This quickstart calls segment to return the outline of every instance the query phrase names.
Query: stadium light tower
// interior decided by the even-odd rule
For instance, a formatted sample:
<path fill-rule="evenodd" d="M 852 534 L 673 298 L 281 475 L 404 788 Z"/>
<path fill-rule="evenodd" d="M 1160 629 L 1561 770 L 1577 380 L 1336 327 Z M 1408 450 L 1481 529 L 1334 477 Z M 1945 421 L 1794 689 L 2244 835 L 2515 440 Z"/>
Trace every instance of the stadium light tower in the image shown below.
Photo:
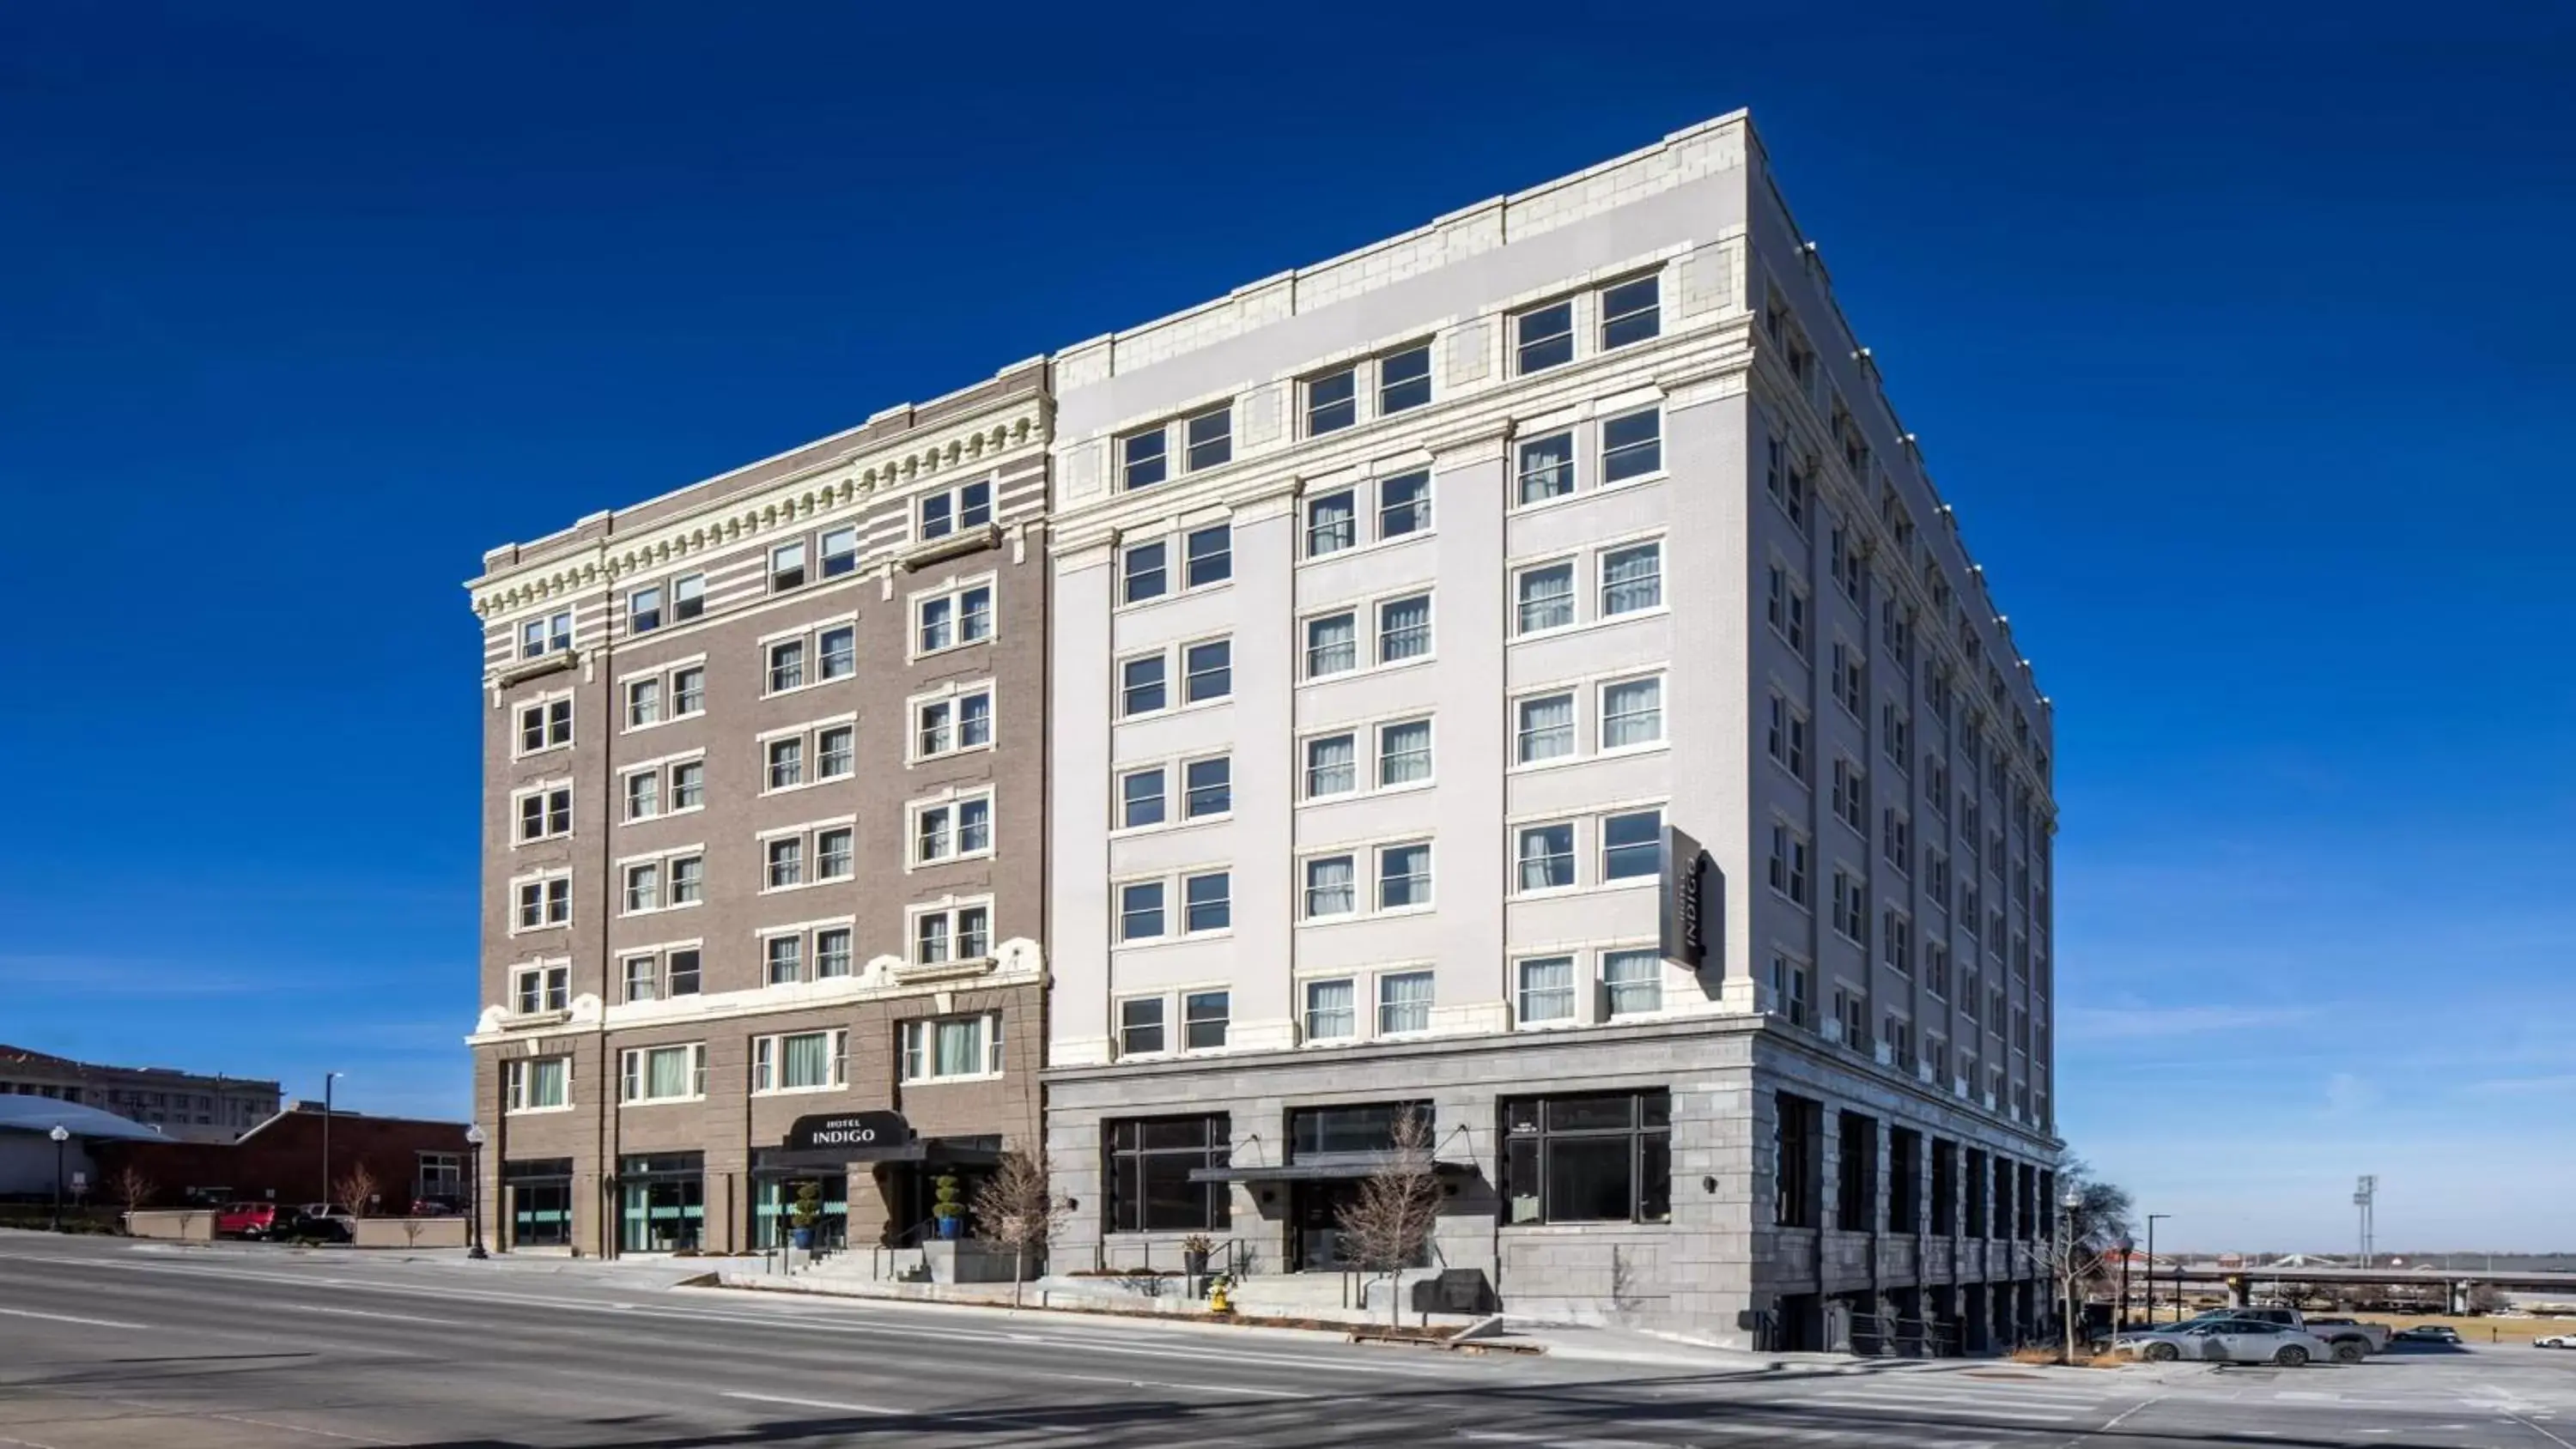
<path fill-rule="evenodd" d="M 2360 1267 L 2371 1267 L 2374 1234 L 2373 1211 L 2377 1180 L 2375 1175 L 2361 1175 L 2352 1199 L 2358 1211 Z"/>

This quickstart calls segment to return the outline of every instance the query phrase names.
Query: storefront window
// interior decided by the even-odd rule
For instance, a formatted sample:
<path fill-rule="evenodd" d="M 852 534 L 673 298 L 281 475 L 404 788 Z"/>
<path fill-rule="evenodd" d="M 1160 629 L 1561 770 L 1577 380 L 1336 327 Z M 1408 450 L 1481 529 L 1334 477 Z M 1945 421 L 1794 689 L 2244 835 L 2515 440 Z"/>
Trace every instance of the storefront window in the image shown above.
<path fill-rule="evenodd" d="M 566 1247 L 572 1244 L 572 1162 L 569 1158 L 505 1161 L 501 1173 L 511 1227 L 505 1247 Z"/>
<path fill-rule="evenodd" d="M 623 1156 L 619 1161 L 620 1225 L 619 1250 L 632 1253 L 672 1252 L 700 1247 L 704 1214 L 703 1155 L 698 1152 Z"/>
<path fill-rule="evenodd" d="M 1194 1169 L 1227 1166 L 1230 1160 L 1230 1117 L 1220 1114 L 1197 1117 L 1114 1120 L 1106 1123 L 1111 1231 L 1204 1231 L 1226 1228 L 1230 1222 L 1230 1189 L 1226 1184 L 1192 1182 L 1189 1175 Z"/>
<path fill-rule="evenodd" d="M 1559 1097 L 1510 1099 L 1501 1104 L 1504 1145 L 1503 1177 L 1507 1219 L 1511 1223 L 1664 1222 L 1670 1217 L 1670 1113 L 1668 1092 L 1655 1090 Z"/>
<path fill-rule="evenodd" d="M 1309 1162 L 1338 1155 L 1393 1152 L 1397 1124 L 1408 1112 L 1419 1117 L 1426 1141 L 1436 1141 L 1434 1109 L 1429 1101 L 1353 1104 L 1291 1111 L 1289 1121 L 1292 1162 Z"/>
<path fill-rule="evenodd" d="M 813 1179 L 763 1179 L 756 1184 L 753 1217 L 753 1249 L 769 1251 L 790 1242 L 794 1207 L 802 1181 L 815 1181 L 820 1189 L 820 1214 L 814 1225 L 814 1246 L 819 1249 L 838 1249 L 846 1244 L 848 1178 L 845 1173 L 835 1172 Z"/>

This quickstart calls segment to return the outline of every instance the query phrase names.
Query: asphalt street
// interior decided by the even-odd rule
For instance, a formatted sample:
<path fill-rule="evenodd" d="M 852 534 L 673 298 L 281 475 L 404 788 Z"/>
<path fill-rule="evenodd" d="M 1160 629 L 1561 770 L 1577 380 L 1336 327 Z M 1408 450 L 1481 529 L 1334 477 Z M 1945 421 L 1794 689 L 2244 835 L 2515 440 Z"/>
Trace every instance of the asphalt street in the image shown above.
<path fill-rule="evenodd" d="M 2576 1449 L 2576 1357 L 2526 1349 L 2390 1357 L 2352 1368 L 2214 1370 L 2193 1364 L 2108 1372 L 2018 1369 L 2004 1364 L 1892 1364 L 1842 1372 L 1714 1357 L 1706 1367 L 1447 1354 L 1250 1331 L 679 1288 L 669 1274 L 601 1266 L 411 1260 L 346 1251 L 206 1249 L 0 1232 L 0 1449 L 243 1449 L 247 1446 L 405 1445 L 418 1449 L 676 1449 L 680 1446 L 1263 1446 L 1412 1445 L 1424 1449 L 1750 1449 L 1766 1445 L 2035 1449 L 2233 1445 L 2374 1446 L 2395 1449 Z"/>

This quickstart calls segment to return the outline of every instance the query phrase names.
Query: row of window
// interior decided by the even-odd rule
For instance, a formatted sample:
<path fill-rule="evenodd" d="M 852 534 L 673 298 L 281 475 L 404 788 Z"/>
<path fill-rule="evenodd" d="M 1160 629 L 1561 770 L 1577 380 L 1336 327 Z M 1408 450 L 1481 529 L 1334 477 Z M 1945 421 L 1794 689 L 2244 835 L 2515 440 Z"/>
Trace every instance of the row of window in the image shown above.
<path fill-rule="evenodd" d="M 1000 1012 L 907 1020 L 898 1026 L 897 1062 L 900 1082 L 908 1085 L 993 1078 L 1004 1073 L 1004 1043 Z M 747 1089 L 754 1096 L 843 1090 L 849 1086 L 849 1030 L 837 1028 L 752 1037 Z M 618 1102 L 628 1106 L 704 1100 L 708 1087 L 707 1048 L 702 1042 L 625 1049 L 619 1053 Z M 568 1055 L 514 1059 L 505 1065 L 504 1088 L 506 1109 L 513 1113 L 560 1111 L 573 1106 L 573 1067 Z"/>

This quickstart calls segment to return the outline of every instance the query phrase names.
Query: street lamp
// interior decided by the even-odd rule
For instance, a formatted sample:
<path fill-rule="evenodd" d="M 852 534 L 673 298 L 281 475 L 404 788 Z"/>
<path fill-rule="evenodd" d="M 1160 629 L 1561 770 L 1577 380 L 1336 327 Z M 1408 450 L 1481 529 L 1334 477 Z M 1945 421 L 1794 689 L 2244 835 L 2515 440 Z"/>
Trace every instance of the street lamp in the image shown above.
<path fill-rule="evenodd" d="M 57 1233 L 62 1232 L 62 1212 L 65 1176 L 64 1167 L 64 1156 L 66 1145 L 71 1135 L 65 1127 L 58 1123 L 51 1128 L 47 1135 L 54 1145 L 56 1152 L 56 1165 L 52 1217 L 52 1230 Z"/>
<path fill-rule="evenodd" d="M 2147 1229 L 2147 1255 L 2149 1260 L 2146 1276 L 2147 1301 L 2146 1306 L 2146 1323 L 2151 1329 L 2155 1321 L 2155 1306 L 2153 1277 L 2155 1256 L 2154 1249 L 2155 1225 L 2159 1220 L 2170 1218 L 2171 1214 L 2151 1214 L 2146 1215 Z"/>
<path fill-rule="evenodd" d="M 334 1071 L 326 1073 L 325 1096 L 325 1109 L 321 1134 L 321 1190 L 318 1201 L 326 1203 L 332 1201 L 331 1157 L 330 1144 L 335 1082 L 345 1073 Z"/>
<path fill-rule="evenodd" d="M 472 1260 L 484 1260 L 489 1257 L 483 1243 L 480 1222 L 480 1154 L 486 1138 L 479 1124 L 469 1124 L 464 1137 L 470 1151 L 469 1204 L 468 1208 L 471 1239 L 467 1257 Z"/>
<path fill-rule="evenodd" d="M 2083 1206 L 2084 1198 L 2080 1191 L 2070 1186 L 2058 1200 L 2061 1211 L 2059 1235 L 2064 1273 L 2063 1291 L 2065 1354 L 2067 1364 L 2074 1363 L 2078 1308 L 2076 1301 L 2077 1247 L 2074 1236 L 2074 1215 Z"/>

